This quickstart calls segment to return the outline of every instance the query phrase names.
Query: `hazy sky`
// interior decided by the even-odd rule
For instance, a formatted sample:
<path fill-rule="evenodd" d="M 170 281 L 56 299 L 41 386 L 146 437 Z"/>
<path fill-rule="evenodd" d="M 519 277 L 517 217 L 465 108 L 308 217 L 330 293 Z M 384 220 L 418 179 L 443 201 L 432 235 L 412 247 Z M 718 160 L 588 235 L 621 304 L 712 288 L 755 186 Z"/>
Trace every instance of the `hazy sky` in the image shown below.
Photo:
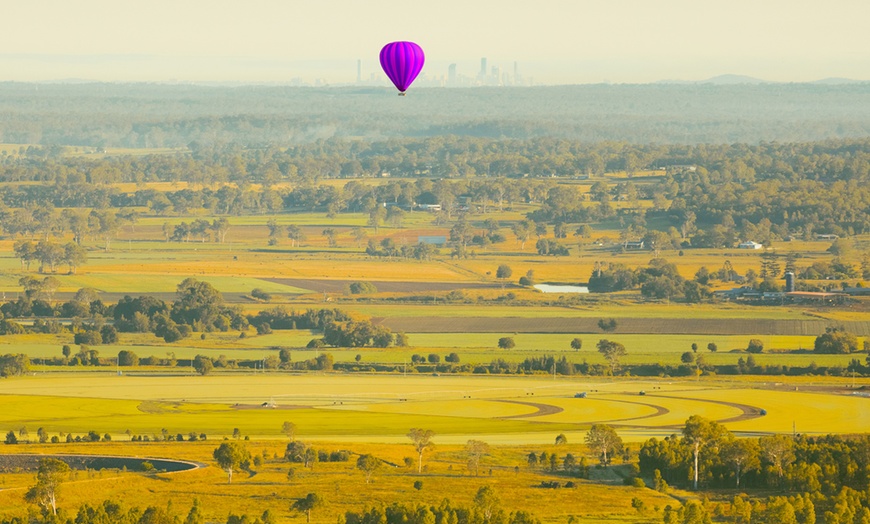
<path fill-rule="evenodd" d="M 448 64 L 457 62 L 460 75 L 475 76 L 484 55 L 490 64 L 512 72 L 516 60 L 521 74 L 534 77 L 536 83 L 649 82 L 664 79 L 699 80 L 726 73 L 749 75 L 775 81 L 808 81 L 832 76 L 870 80 L 870 0 L 309 0 L 10 0 L 3 10 L 4 22 L 0 37 L 0 80 L 18 81 L 76 79 L 111 81 L 171 81 L 289 82 L 296 77 L 311 81 L 318 77 L 335 84 L 355 82 L 357 58 L 362 60 L 363 78 L 379 71 L 377 56 L 382 45 L 393 40 L 416 40 L 428 56 L 424 74 L 435 77 L 445 76 Z"/>

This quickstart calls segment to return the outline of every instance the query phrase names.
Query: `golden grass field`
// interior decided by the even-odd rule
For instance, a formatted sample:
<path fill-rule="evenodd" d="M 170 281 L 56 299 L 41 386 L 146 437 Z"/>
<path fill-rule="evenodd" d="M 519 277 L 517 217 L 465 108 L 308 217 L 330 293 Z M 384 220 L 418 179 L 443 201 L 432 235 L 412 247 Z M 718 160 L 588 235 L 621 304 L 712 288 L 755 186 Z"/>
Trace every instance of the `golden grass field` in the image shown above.
<path fill-rule="evenodd" d="M 318 492 L 326 501 L 326 505 L 312 513 L 312 522 L 334 522 L 346 511 L 361 511 L 368 507 L 400 501 L 437 506 L 447 497 L 456 505 L 472 506 L 474 494 L 482 485 L 489 485 L 497 492 L 505 509 L 530 511 L 547 523 L 563 522 L 571 515 L 577 522 L 655 522 L 660 520 L 655 508 L 678 504 L 677 500 L 649 489 L 625 487 L 614 483 L 615 475 L 597 482 L 574 479 L 578 487 L 544 491 L 535 487 L 543 480 L 571 480 L 528 467 L 524 460 L 529 451 L 585 454 L 584 446 L 574 443 L 563 446 L 501 447 L 482 459 L 481 476 L 471 475 L 466 469 L 462 447 L 440 444 L 436 439 L 436 448 L 426 456 L 426 471 L 418 476 L 415 468 L 384 468 L 367 484 L 364 475 L 354 468 L 358 454 L 369 453 L 394 463 L 401 463 L 403 458 L 416 455 L 409 441 L 401 444 L 378 444 L 317 442 L 316 448 L 327 450 L 347 449 L 353 453 L 349 463 L 320 463 L 310 470 L 275 457 L 282 457 L 286 441 L 251 442 L 246 445 L 253 454 L 268 457 L 264 464 L 253 468 L 254 474 L 236 473 L 232 484 L 227 484 L 225 473 L 213 465 L 197 471 L 154 475 L 129 472 L 106 471 L 90 473 L 80 472 L 63 485 L 60 507 L 72 509 L 85 502 L 94 503 L 95 499 L 119 499 L 132 506 L 130 494 L 135 493 L 135 505 L 167 507 L 167 500 L 172 500 L 170 510 L 183 518 L 195 498 L 200 499 L 207 520 L 224 522 L 230 513 L 260 515 L 267 507 L 283 522 L 303 522 L 305 516 L 290 510 L 291 502 L 311 492 Z M 141 456 L 172 456 L 214 464 L 210 453 L 219 443 L 207 441 L 192 443 L 103 443 L 87 445 L 20 446 L 28 452 L 131 454 Z M 7 474 L 0 490 L 0 515 L 16 514 L 21 509 L 23 492 L 32 482 L 31 474 Z M 629 505 L 633 496 L 643 500 L 649 509 L 641 516 Z M 412 485 L 417 480 L 422 481 L 422 489 L 416 491 Z M 292 468 L 297 473 L 288 481 L 287 471 Z M 540 496 L 547 496 L 547 504 L 541 504 Z"/>
<path fill-rule="evenodd" d="M 386 375 L 295 375 L 261 374 L 198 376 L 111 375 L 104 373 L 76 373 L 58 376 L 40 375 L 0 383 L 0 429 L 43 428 L 50 432 L 110 433 L 124 440 L 127 429 L 136 434 L 158 434 L 164 427 L 171 433 L 205 432 L 214 438 L 231 435 L 235 427 L 255 439 L 278 437 L 283 420 L 294 421 L 302 438 L 384 442 L 399 442 L 410 427 L 425 427 L 435 430 L 445 442 L 461 443 L 470 438 L 497 436 L 502 443 L 548 442 L 556 432 L 581 433 L 594 423 L 607 423 L 634 430 L 637 435 L 667 435 L 679 428 L 693 413 L 725 423 L 730 429 L 748 433 L 789 431 L 796 416 L 793 406 L 800 404 L 802 415 L 811 414 L 801 431 L 812 433 L 855 433 L 867 430 L 870 398 L 851 394 L 849 389 L 821 390 L 801 382 L 787 388 L 763 384 L 747 385 L 709 380 L 552 379 L 542 375 L 537 377 Z M 587 392 L 587 398 L 573 398 L 579 391 Z M 759 416 L 760 409 L 768 410 L 768 416 Z M 276 409 L 262 406 L 274 402 Z"/>
<path fill-rule="evenodd" d="M 158 475 L 110 470 L 73 473 L 63 487 L 60 508 L 71 508 L 105 499 L 135 500 L 136 506 L 159 505 L 184 516 L 194 498 L 200 499 L 208 519 L 222 521 L 231 513 L 259 514 L 268 507 L 280 518 L 296 520 L 304 517 L 290 510 L 292 500 L 317 491 L 328 503 L 313 514 L 313 522 L 331 522 L 345 512 L 398 500 L 437 505 L 447 496 L 457 504 L 470 505 L 477 488 L 488 484 L 498 492 L 506 510 L 528 510 L 547 523 L 564 522 L 569 516 L 578 522 L 658 522 L 664 505 L 677 505 L 693 495 L 677 491 L 667 496 L 649 489 L 624 487 L 613 471 L 593 470 L 593 480 L 575 480 L 577 487 L 541 492 L 541 481 L 571 480 L 527 465 L 528 452 L 569 453 L 595 461 L 582 441 L 591 423 L 613 424 L 624 440 L 634 443 L 679 432 L 687 417 L 697 414 L 722 422 L 731 430 L 744 435 L 797 431 L 812 434 L 863 432 L 870 423 L 869 399 L 830 379 L 811 385 L 805 376 L 789 385 L 757 381 L 590 379 L 552 379 L 545 377 L 461 377 L 341 375 L 246 375 L 194 377 L 130 376 L 76 373 L 57 376 L 34 376 L 0 381 L 0 428 L 18 431 L 25 425 L 32 439 L 40 426 L 53 435 L 59 432 L 81 435 L 91 430 L 112 435 L 112 442 L 5 446 L 2 453 L 75 453 L 172 458 L 206 463 L 208 467 L 194 471 Z M 210 455 L 223 439 L 232 437 L 233 428 L 239 428 L 248 449 L 265 460 L 250 473 L 237 473 L 231 486 Z M 319 463 L 309 470 L 281 459 L 288 439 L 280 432 L 284 420 L 297 424 L 296 438 L 324 451 L 349 450 L 352 458 L 347 463 Z M 34 481 L 31 473 L 0 474 L 0 516 L 20 514 L 24 490 Z M 435 448 L 425 454 L 425 471 L 418 476 L 415 466 L 402 466 L 405 457 L 417 458 L 406 433 L 412 426 L 435 430 Z M 481 461 L 481 477 L 467 471 L 463 446 L 468 439 L 483 440 L 493 446 Z M 164 428 L 168 434 L 206 433 L 208 440 L 197 442 L 129 442 L 126 431 L 159 439 Z M 371 485 L 354 466 L 357 455 L 367 452 L 399 467 L 387 467 L 374 474 Z M 631 498 L 643 499 L 646 509 L 640 515 L 630 506 Z M 568 445 L 555 446 L 555 435 L 565 434 Z M 277 408 L 261 407 L 265 401 L 275 401 Z M 417 479 L 423 482 L 419 492 L 411 486 Z M 573 397 L 579 390 L 588 393 L 586 398 Z M 291 480 L 286 475 L 291 467 L 296 473 Z"/>

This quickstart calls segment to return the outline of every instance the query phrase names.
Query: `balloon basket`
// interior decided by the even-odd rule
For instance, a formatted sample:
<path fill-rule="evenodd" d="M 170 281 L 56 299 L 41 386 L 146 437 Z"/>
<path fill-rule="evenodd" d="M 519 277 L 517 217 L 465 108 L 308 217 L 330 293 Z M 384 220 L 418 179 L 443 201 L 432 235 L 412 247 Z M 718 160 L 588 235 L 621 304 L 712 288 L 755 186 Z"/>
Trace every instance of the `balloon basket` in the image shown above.
<path fill-rule="evenodd" d="M 404 92 L 400 92 L 399 91 L 398 96 L 406 96 L 406 93 Z"/>

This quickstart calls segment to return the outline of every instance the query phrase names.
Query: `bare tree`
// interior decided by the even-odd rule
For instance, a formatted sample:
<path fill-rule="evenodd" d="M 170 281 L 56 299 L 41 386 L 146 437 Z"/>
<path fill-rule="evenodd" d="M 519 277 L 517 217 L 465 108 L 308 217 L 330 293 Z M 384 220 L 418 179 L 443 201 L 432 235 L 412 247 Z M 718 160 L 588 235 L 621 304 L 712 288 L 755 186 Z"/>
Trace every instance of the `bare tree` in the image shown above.
<path fill-rule="evenodd" d="M 479 475 L 479 470 L 480 462 L 483 456 L 489 453 L 489 445 L 485 442 L 477 440 L 468 440 L 466 446 L 466 450 L 468 457 L 468 467 L 469 471 L 473 471 L 476 476 Z"/>
<path fill-rule="evenodd" d="M 422 473 L 422 461 L 424 452 L 435 445 L 430 441 L 435 434 L 433 430 L 425 430 L 418 428 L 413 428 L 407 435 L 412 442 L 418 454 L 418 473 Z"/>
<path fill-rule="evenodd" d="M 40 460 L 37 475 L 37 483 L 26 492 L 25 498 L 28 502 L 35 503 L 47 510 L 51 509 L 53 515 L 57 514 L 56 504 L 61 484 L 70 470 L 69 465 L 61 460 L 50 458 L 45 458 Z"/>

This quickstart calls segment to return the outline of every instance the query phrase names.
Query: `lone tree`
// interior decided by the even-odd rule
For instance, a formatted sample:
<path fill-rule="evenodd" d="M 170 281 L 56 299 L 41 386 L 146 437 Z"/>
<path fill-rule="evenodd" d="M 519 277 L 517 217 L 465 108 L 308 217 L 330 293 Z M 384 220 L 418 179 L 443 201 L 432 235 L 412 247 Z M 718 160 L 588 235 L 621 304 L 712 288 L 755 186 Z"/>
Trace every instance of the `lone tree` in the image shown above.
<path fill-rule="evenodd" d="M 614 332 L 617 326 L 617 322 L 615 318 L 611 318 L 606 320 L 604 319 L 599 319 L 598 326 L 602 331 L 607 332 Z"/>
<path fill-rule="evenodd" d="M 233 471 L 240 468 L 243 464 L 248 462 L 251 458 L 249 451 L 245 448 L 244 443 L 229 441 L 221 444 L 213 453 L 213 457 L 221 468 L 226 470 L 228 475 L 228 483 L 231 483 L 232 479 Z"/>
<path fill-rule="evenodd" d="M 50 509 L 53 515 L 57 514 L 56 506 L 57 496 L 59 495 L 61 484 L 71 469 L 68 464 L 60 460 L 52 458 L 44 458 L 39 461 L 39 465 L 37 473 L 37 483 L 26 492 L 25 497 L 26 501 L 39 505 L 46 511 Z"/>
<path fill-rule="evenodd" d="M 296 425 L 289 421 L 284 421 L 282 425 L 282 431 L 289 439 L 293 440 L 295 435 L 296 429 Z"/>
<path fill-rule="evenodd" d="M 622 450 L 622 441 L 613 427 L 605 424 L 594 424 L 590 429 L 586 436 L 586 442 L 589 447 L 599 453 L 602 466 L 606 467 L 609 461 L 608 455 L 612 455 Z"/>
<path fill-rule="evenodd" d="M 137 355 L 132 351 L 126 350 L 121 350 L 118 355 L 118 366 L 139 366 L 139 359 Z"/>
<path fill-rule="evenodd" d="M 512 269 L 507 265 L 503 264 L 498 266 L 496 273 L 496 277 L 500 280 L 502 280 L 502 287 L 504 287 L 504 282 L 512 276 Z"/>
<path fill-rule="evenodd" d="M 570 343 L 570 347 L 575 350 L 579 351 L 582 347 L 582 339 L 578 338 L 574 338 Z"/>
<path fill-rule="evenodd" d="M 412 428 L 407 435 L 412 442 L 418 454 L 418 473 L 422 473 L 422 461 L 424 452 L 434 446 L 431 440 L 435 433 L 431 430 L 425 430 L 418 428 Z"/>
<path fill-rule="evenodd" d="M 611 368 L 611 374 L 614 374 L 619 365 L 619 359 L 627 354 L 625 347 L 621 343 L 608 341 L 607 339 L 602 339 L 597 344 L 598 352 L 601 353 L 608 362 Z"/>
<path fill-rule="evenodd" d="M 858 344 L 857 337 L 853 334 L 841 330 L 828 328 L 827 332 L 817 337 L 814 342 L 814 352 L 825 354 L 846 354 L 858 351 Z"/>
<path fill-rule="evenodd" d="M 291 509 L 306 513 L 307 522 L 310 523 L 311 511 L 324 505 L 325 503 L 324 499 L 319 495 L 315 493 L 309 493 L 303 498 L 299 499 L 292 504 Z"/>
<path fill-rule="evenodd" d="M 515 343 L 512 337 L 501 337 L 498 341 L 498 347 L 501 349 L 511 349 L 515 347 Z"/>
<path fill-rule="evenodd" d="M 480 462 L 483 456 L 489 453 L 489 446 L 486 442 L 477 440 L 468 440 L 466 446 L 466 452 L 468 456 L 468 461 L 467 465 L 470 472 L 473 471 L 477 477 L 479 474 L 479 470 Z"/>
<path fill-rule="evenodd" d="M 759 339 L 750 339 L 749 343 L 747 347 L 746 351 L 750 353 L 761 353 L 764 348 L 763 342 Z"/>
<path fill-rule="evenodd" d="M 381 468 L 383 464 L 381 460 L 369 454 L 363 454 L 358 458 L 356 466 L 359 470 L 363 471 L 366 477 L 366 484 L 370 483 L 371 476 Z"/>
<path fill-rule="evenodd" d="M 197 355 L 194 359 L 193 363 L 193 367 L 199 374 L 204 376 L 210 374 L 214 367 L 213 361 L 210 357 L 203 355 Z"/>

